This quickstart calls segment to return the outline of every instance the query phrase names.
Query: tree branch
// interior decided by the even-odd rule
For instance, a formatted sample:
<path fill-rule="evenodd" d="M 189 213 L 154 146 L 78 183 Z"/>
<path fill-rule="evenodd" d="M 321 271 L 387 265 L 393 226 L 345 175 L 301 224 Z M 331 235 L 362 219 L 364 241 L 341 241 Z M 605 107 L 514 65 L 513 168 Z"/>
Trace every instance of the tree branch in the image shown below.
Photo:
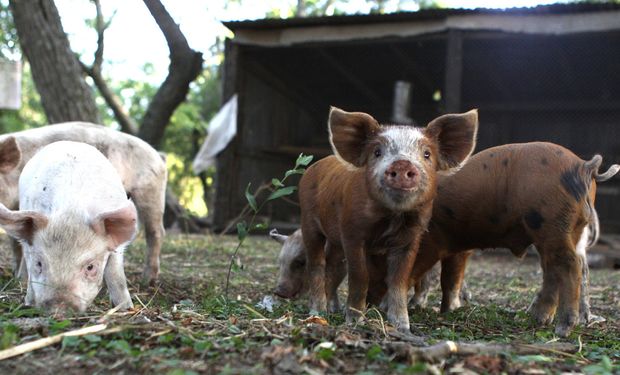
<path fill-rule="evenodd" d="M 98 36 L 97 43 L 97 48 L 95 52 L 93 65 L 89 67 L 79 60 L 80 64 L 83 71 L 92 78 L 101 95 L 112 110 L 115 118 L 118 122 L 122 131 L 134 135 L 138 134 L 138 125 L 127 113 L 123 107 L 119 99 L 109 87 L 106 82 L 101 73 L 102 69 L 104 46 L 104 33 L 111 23 L 104 22 L 100 0 L 93 0 L 95 4 L 97 13 L 95 25 Z"/>
<path fill-rule="evenodd" d="M 201 73 L 203 61 L 202 54 L 193 50 L 189 46 L 185 37 L 176 23 L 159 0 L 144 0 L 145 4 L 164 35 L 170 51 L 170 62 L 168 75 L 149 105 L 145 114 L 138 136 L 156 148 L 159 148 L 164 136 L 165 129 L 174 111 L 185 99 L 189 90 L 190 83 Z"/>

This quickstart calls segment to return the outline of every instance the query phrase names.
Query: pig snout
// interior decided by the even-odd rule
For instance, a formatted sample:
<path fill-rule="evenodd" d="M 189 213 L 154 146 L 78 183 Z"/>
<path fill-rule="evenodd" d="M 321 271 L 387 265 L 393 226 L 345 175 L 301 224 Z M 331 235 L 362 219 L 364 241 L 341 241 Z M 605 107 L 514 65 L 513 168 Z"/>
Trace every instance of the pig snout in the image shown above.
<path fill-rule="evenodd" d="M 78 302 L 65 299 L 57 298 L 53 298 L 42 301 L 39 306 L 54 315 L 61 316 L 61 317 L 71 313 L 79 312 L 84 311 L 82 307 Z"/>
<path fill-rule="evenodd" d="M 273 292 L 276 296 L 283 298 L 288 299 L 294 298 L 297 293 L 291 285 L 279 283 L 276 287 Z"/>
<path fill-rule="evenodd" d="M 399 160 L 392 163 L 385 171 L 385 179 L 387 186 L 394 189 L 401 190 L 411 190 L 418 184 L 420 173 L 418 169 L 410 161 L 404 160 Z"/>

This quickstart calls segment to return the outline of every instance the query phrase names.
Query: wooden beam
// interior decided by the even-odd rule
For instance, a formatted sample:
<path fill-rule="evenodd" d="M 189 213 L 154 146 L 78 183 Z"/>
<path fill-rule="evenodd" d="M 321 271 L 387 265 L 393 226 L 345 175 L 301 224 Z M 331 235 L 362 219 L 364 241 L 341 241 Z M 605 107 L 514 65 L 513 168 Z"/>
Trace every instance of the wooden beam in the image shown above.
<path fill-rule="evenodd" d="M 220 230 L 224 228 L 229 220 L 236 215 L 231 211 L 234 200 L 233 194 L 236 190 L 233 188 L 238 181 L 239 159 L 237 153 L 240 135 L 238 128 L 238 133 L 229 144 L 217 157 L 215 185 L 215 192 L 213 222 L 214 231 Z M 239 91 L 241 76 L 238 68 L 240 60 L 240 46 L 228 38 L 225 42 L 225 55 L 222 79 L 222 105 L 228 101 L 233 95 Z M 238 108 L 242 108 L 243 95 L 239 92 L 238 104 Z M 241 110 L 239 110 L 237 116 L 239 121 Z"/>
<path fill-rule="evenodd" d="M 445 77 L 443 97 L 444 101 L 444 108 L 445 112 L 450 113 L 459 112 L 461 109 L 462 83 L 463 59 L 463 31 L 459 30 L 449 30 L 447 35 L 445 69 Z"/>
<path fill-rule="evenodd" d="M 466 107 L 476 107 L 485 112 L 529 112 L 552 111 L 560 112 L 569 111 L 620 111 L 620 100 L 609 101 L 595 100 L 541 100 L 530 102 L 516 102 L 512 101 L 500 102 L 488 102 L 464 103 Z"/>

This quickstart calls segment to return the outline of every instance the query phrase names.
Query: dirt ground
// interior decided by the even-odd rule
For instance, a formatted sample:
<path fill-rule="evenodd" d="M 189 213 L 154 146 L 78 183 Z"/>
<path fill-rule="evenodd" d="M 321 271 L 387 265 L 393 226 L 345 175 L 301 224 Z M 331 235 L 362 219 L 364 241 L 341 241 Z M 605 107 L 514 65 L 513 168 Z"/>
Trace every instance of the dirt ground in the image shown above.
<path fill-rule="evenodd" d="M 414 373 L 475 373 L 540 374 L 560 372 L 602 374 L 620 373 L 620 270 L 591 270 L 592 313 L 605 317 L 607 321 L 587 327 L 580 326 L 566 339 L 555 338 L 552 326 L 537 328 L 524 312 L 542 281 L 536 256 L 518 260 L 506 252 L 478 253 L 469 264 L 466 276 L 472 301 L 466 306 L 446 315 L 438 314 L 439 298 L 437 287 L 431 295 L 428 308 L 409 310 L 413 333 L 424 338 L 428 346 L 439 349 L 445 340 L 451 340 L 471 349 L 471 343 L 481 343 L 482 353 L 432 355 L 393 333 L 377 310 L 369 309 L 365 323 L 347 327 L 341 313 L 308 320 L 305 300 L 276 302 L 272 312 L 258 305 L 276 284 L 278 244 L 262 236 L 251 237 L 241 250 L 241 263 L 234 266 L 228 302 L 223 293 L 230 256 L 236 244 L 236 237 L 169 235 L 162 250 L 162 281 L 155 287 L 140 286 L 141 265 L 145 244 L 141 237 L 128 249 L 126 267 L 135 309 L 128 312 L 105 313 L 111 308 L 104 288 L 90 312 L 64 320 L 50 318 L 40 311 L 23 305 L 24 290 L 11 276 L 11 255 L 7 237 L 0 236 L 0 349 L 96 324 L 106 323 L 106 329 L 96 334 L 78 337 L 64 337 L 60 343 L 0 362 L 0 373 L 73 374 L 96 373 L 153 373 L 176 374 L 212 373 L 226 374 L 257 373 L 293 374 L 349 373 L 353 374 Z"/>

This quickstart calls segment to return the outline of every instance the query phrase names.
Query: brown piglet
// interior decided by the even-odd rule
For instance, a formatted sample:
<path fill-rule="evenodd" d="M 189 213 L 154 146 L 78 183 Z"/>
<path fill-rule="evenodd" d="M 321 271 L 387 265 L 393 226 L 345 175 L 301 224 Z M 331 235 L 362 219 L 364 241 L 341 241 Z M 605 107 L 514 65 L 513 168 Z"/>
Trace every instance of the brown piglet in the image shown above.
<path fill-rule="evenodd" d="M 421 249 L 412 274 L 411 283 L 415 283 L 437 262 L 441 260 L 442 311 L 449 311 L 460 306 L 459 293 L 467 259 L 473 248 L 509 248 L 516 256 L 523 256 L 530 245 L 534 245 L 539 254 L 543 273 L 543 286 L 528 310 L 541 325 L 555 320 L 555 333 L 561 336 L 567 336 L 580 319 L 586 321 L 590 318 L 587 294 L 588 270 L 585 251 L 597 238 L 598 220 L 594 205 L 596 182 L 605 181 L 617 173 L 620 167 L 613 164 L 607 172 L 598 174 L 602 159 L 598 154 L 586 162 L 564 147 L 551 143 L 533 142 L 498 146 L 473 155 L 461 170 L 449 177 L 439 179 L 438 195 L 434 203 L 432 219 L 421 243 Z"/>
<path fill-rule="evenodd" d="M 370 279 L 369 272 L 374 261 L 385 262 L 387 272 L 385 280 L 387 288 L 388 321 L 401 331 L 409 331 L 407 304 L 408 283 L 422 235 L 426 229 L 432 213 L 433 200 L 436 194 L 437 173 L 450 173 L 458 169 L 471 154 L 475 146 L 478 123 L 477 110 L 461 114 L 447 114 L 434 120 L 425 128 L 395 125 L 381 125 L 370 115 L 358 112 L 346 112 L 337 108 L 331 108 L 328 125 L 332 149 L 335 155 L 324 158 L 310 167 L 302 177 L 299 187 L 303 241 L 307 251 L 310 309 L 313 313 L 326 311 L 326 254 L 344 252 L 346 263 L 349 288 L 346 313 L 348 323 L 357 318 L 365 310 Z"/>

